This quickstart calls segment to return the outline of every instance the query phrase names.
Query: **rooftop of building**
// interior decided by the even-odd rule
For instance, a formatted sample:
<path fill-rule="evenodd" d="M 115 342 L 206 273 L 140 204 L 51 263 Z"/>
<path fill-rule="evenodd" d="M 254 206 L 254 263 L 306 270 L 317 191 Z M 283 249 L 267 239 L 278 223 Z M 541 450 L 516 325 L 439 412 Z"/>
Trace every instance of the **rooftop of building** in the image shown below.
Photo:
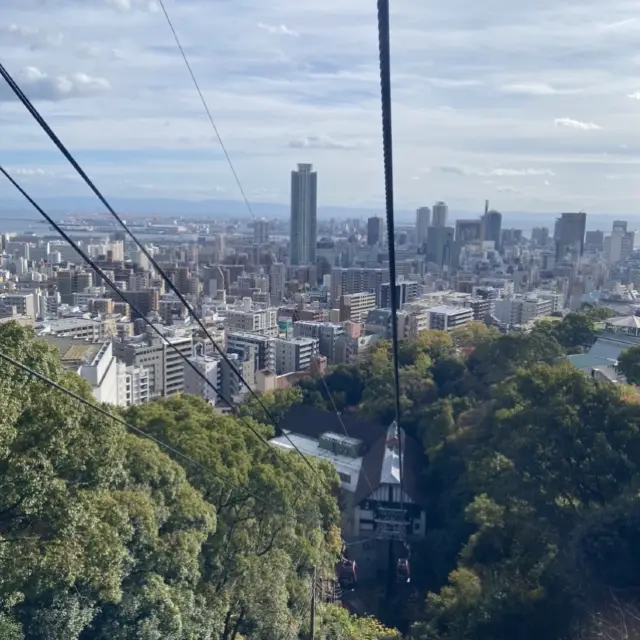
<path fill-rule="evenodd" d="M 590 371 L 594 368 L 606 367 L 610 367 L 616 363 L 617 360 L 590 354 L 592 353 L 587 353 L 585 354 L 580 354 L 570 355 L 566 357 L 569 362 L 578 369 L 584 371 Z"/>
<path fill-rule="evenodd" d="M 36 332 L 55 332 L 74 329 L 92 324 L 99 324 L 100 320 L 91 318 L 77 317 L 72 317 L 53 320 L 47 320 L 36 325 Z"/>
<path fill-rule="evenodd" d="M 439 305 L 428 309 L 432 313 L 437 313 L 445 315 L 455 315 L 473 313 L 471 309 L 464 307 L 458 307 L 450 305 Z"/>
<path fill-rule="evenodd" d="M 306 405 L 299 404 L 292 406 L 279 423 L 280 428 L 293 439 L 293 435 L 301 437 L 309 455 L 316 455 L 315 450 L 322 435 L 329 433 L 336 434 L 342 438 L 346 435 L 362 442 L 365 450 L 360 463 L 358 459 L 348 458 L 355 465 L 360 464 L 361 471 L 355 489 L 355 502 L 360 502 L 366 498 L 382 484 L 395 483 L 399 481 L 398 453 L 394 449 L 397 445 L 397 439 L 390 436 L 393 430 L 388 426 L 361 420 L 348 413 L 338 414 Z M 422 447 L 406 435 L 403 439 L 403 481 L 404 489 L 411 498 L 419 503 L 424 499 L 424 493 L 418 477 L 419 470 L 424 464 Z M 274 443 L 282 447 L 282 438 L 278 438 Z M 318 457 L 326 457 L 324 448 L 321 453 L 317 452 Z"/>
<path fill-rule="evenodd" d="M 59 338 L 51 336 L 45 336 L 46 341 L 59 350 L 62 363 L 64 367 L 77 367 L 83 365 L 91 365 L 106 348 L 110 344 L 108 341 L 96 342 L 77 340 L 70 338 Z"/>

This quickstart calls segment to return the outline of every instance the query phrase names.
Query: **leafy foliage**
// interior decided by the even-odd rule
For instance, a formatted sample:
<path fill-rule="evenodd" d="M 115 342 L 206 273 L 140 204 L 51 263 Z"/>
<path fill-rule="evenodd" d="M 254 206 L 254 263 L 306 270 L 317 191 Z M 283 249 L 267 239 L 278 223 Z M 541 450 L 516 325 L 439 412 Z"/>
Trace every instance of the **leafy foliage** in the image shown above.
<path fill-rule="evenodd" d="M 640 346 L 634 346 L 621 353 L 618 359 L 618 367 L 621 373 L 626 377 L 628 382 L 636 385 L 640 384 Z"/>
<path fill-rule="evenodd" d="M 203 400 L 182 396 L 128 410 L 126 420 L 187 454 L 235 484 L 233 488 L 213 474 L 171 459 L 150 441 L 128 433 L 120 426 L 2 362 L 0 373 L 0 637 L 13 640 L 186 639 L 274 639 L 298 632 L 306 622 L 311 565 L 331 571 L 340 550 L 337 500 L 325 487 L 337 488 L 338 481 L 332 466 L 317 464 L 317 478 L 300 458 L 273 450 L 234 418 L 218 416 Z M 0 349 L 88 399 L 91 391 L 80 378 L 62 369 L 57 352 L 28 331 L 12 323 L 0 325 Z M 268 435 L 269 428 L 254 420 L 255 429 Z M 276 412 L 289 397 L 270 403 Z"/>
<path fill-rule="evenodd" d="M 539 322 L 531 333 L 502 335 L 475 324 L 450 333 L 428 332 L 400 347 L 402 423 L 407 432 L 422 441 L 429 462 L 420 472 L 427 493 L 427 538 L 412 545 L 412 585 L 397 605 L 404 610 L 413 640 L 465 640 L 593 638 L 596 633 L 621 629 L 623 613 L 630 629 L 633 612 L 640 611 L 637 595 L 640 585 L 636 569 L 640 557 L 637 496 L 640 483 L 640 409 L 626 385 L 600 384 L 568 365 L 562 356 L 588 347 L 595 340 L 595 324 L 612 313 L 601 309 L 588 309 L 553 320 Z M 381 341 L 367 362 L 351 369 L 353 378 L 362 377 L 365 389 L 354 404 L 345 408 L 370 420 L 389 421 L 393 416 L 392 371 L 390 345 Z M 632 383 L 640 357 L 630 349 L 626 370 Z M 305 402 L 313 395 L 312 383 L 306 382 Z M 326 407 L 330 408 L 318 384 L 315 389 Z"/>

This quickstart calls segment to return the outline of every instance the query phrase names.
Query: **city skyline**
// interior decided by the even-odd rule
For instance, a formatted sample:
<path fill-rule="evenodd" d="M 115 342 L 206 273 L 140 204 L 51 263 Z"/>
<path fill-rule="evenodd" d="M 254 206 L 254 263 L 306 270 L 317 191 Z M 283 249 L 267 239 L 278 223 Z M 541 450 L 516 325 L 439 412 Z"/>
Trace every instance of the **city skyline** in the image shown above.
<path fill-rule="evenodd" d="M 633 48 L 639 24 L 622 0 L 607 4 L 606 15 L 596 3 L 542 2 L 523 7 L 497 0 L 491 10 L 464 0 L 440 6 L 399 6 L 392 17 L 396 206 L 413 211 L 431 194 L 443 194 L 452 208 L 471 211 L 478 199 L 488 197 L 499 210 L 554 212 L 584 210 L 626 215 L 635 210 L 634 177 L 640 138 L 635 125 L 640 94 Z M 268 6 L 253 0 L 207 8 L 195 0 L 187 0 L 172 7 L 172 15 L 251 202 L 287 203 L 287 170 L 304 155 L 324 175 L 321 206 L 382 207 L 382 177 L 374 7 L 362 0 L 348 6 L 313 2 L 302 5 L 282 0 Z M 0 47 L 1 58 L 64 140 L 77 152 L 90 173 L 112 197 L 240 200 L 240 195 L 154 0 L 101 0 L 88 6 L 73 0 L 59 2 L 27 0 L 6 0 Z M 84 194 L 59 155 L 43 140 L 3 86 L 0 91 L 4 122 L 2 149 L 4 161 L 38 195 Z"/>

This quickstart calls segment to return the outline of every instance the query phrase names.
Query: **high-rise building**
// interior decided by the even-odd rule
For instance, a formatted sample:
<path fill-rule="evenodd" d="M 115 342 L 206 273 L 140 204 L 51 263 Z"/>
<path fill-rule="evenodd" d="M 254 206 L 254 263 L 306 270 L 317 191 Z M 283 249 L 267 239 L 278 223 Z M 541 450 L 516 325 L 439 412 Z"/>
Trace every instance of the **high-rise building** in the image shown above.
<path fill-rule="evenodd" d="M 359 293 L 363 292 L 374 293 L 379 296 L 381 285 L 388 277 L 388 270 L 380 268 L 362 268 L 358 267 L 348 268 L 333 267 L 331 274 L 331 298 L 334 304 L 337 304 L 342 296 L 354 293 Z"/>
<path fill-rule="evenodd" d="M 436 202 L 433 208 L 432 226 L 441 228 L 447 226 L 448 210 L 448 205 L 444 202 L 438 201 L 440 202 Z"/>
<path fill-rule="evenodd" d="M 222 369 L 220 359 L 212 356 L 198 356 L 189 357 L 189 362 L 194 366 L 186 366 L 184 370 L 184 393 L 204 398 L 210 404 L 215 406 L 218 395 L 211 388 L 220 389 L 221 385 L 221 373 Z M 206 379 L 210 384 L 205 383 Z"/>
<path fill-rule="evenodd" d="M 277 262 L 271 265 L 269 275 L 269 287 L 270 299 L 273 304 L 280 304 L 285 297 L 286 277 L 286 264 Z"/>
<path fill-rule="evenodd" d="M 582 212 L 576 213 L 563 213 L 557 224 L 556 230 L 557 234 L 556 243 L 556 257 L 560 259 L 564 258 L 567 253 L 574 253 L 582 256 L 584 252 L 584 245 L 586 226 L 586 213 Z"/>
<path fill-rule="evenodd" d="M 265 219 L 260 219 L 254 221 L 254 244 L 265 244 L 269 242 L 269 221 Z"/>
<path fill-rule="evenodd" d="M 283 375 L 303 371 L 309 371 L 312 359 L 319 354 L 319 340 L 315 338 L 298 337 L 286 340 L 280 339 L 275 340 L 276 350 L 276 375 Z"/>
<path fill-rule="evenodd" d="M 298 164 L 298 170 L 291 173 L 291 219 L 290 230 L 291 244 L 290 261 L 292 265 L 316 264 L 317 226 L 317 173 L 312 170 L 312 164 Z"/>
<path fill-rule="evenodd" d="M 454 227 L 441 227 L 431 226 L 429 230 L 426 247 L 426 260 L 436 264 L 440 269 L 450 266 L 454 240 Z"/>
<path fill-rule="evenodd" d="M 588 251 L 594 252 L 603 251 L 604 249 L 604 232 L 600 230 L 594 230 L 590 231 L 586 231 L 585 238 L 585 246 Z"/>
<path fill-rule="evenodd" d="M 532 229 L 531 239 L 537 246 L 543 247 L 547 245 L 549 238 L 549 229 L 546 227 L 536 227 Z"/>
<path fill-rule="evenodd" d="M 430 225 L 431 217 L 431 210 L 427 207 L 419 207 L 416 212 L 416 235 L 417 243 L 420 247 L 426 242 L 428 229 Z"/>
<path fill-rule="evenodd" d="M 382 244 L 384 240 L 384 220 L 380 217 L 375 216 L 368 219 L 367 230 L 367 244 L 370 246 L 376 246 Z"/>
<path fill-rule="evenodd" d="M 455 241 L 460 246 L 480 240 L 482 236 L 482 219 L 470 219 L 464 220 L 460 219 L 456 221 L 455 234 Z"/>
<path fill-rule="evenodd" d="M 494 242 L 496 250 L 500 248 L 501 233 L 502 227 L 502 214 L 494 210 L 489 210 L 484 214 L 483 219 L 482 231 L 483 231 L 482 239 L 485 241 L 489 241 Z"/>

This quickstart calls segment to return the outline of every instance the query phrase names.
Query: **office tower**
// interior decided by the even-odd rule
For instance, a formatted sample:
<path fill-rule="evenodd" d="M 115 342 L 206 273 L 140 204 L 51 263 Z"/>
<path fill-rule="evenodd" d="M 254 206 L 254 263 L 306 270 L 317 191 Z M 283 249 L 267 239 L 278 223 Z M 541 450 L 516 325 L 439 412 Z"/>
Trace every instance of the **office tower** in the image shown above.
<path fill-rule="evenodd" d="M 368 219 L 367 230 L 367 244 L 370 246 L 376 246 L 384 243 L 384 220 L 379 217 L 375 216 Z"/>
<path fill-rule="evenodd" d="M 535 227 L 532 231 L 531 239 L 537 246 L 543 247 L 548 244 L 549 236 L 549 229 L 546 227 Z"/>
<path fill-rule="evenodd" d="M 269 242 L 269 224 L 268 220 L 264 219 L 260 219 L 254 221 L 254 244 L 265 244 Z"/>
<path fill-rule="evenodd" d="M 426 260 L 437 265 L 439 269 L 450 266 L 452 252 L 454 241 L 454 227 L 438 227 L 430 226 L 426 246 Z"/>
<path fill-rule="evenodd" d="M 427 207 L 422 207 L 417 209 L 416 214 L 416 231 L 417 243 L 420 247 L 426 242 L 428 229 L 430 225 L 431 215 L 431 210 Z"/>
<path fill-rule="evenodd" d="M 441 228 L 446 227 L 447 223 L 448 213 L 448 205 L 443 202 L 437 202 L 433 207 L 432 226 Z"/>
<path fill-rule="evenodd" d="M 286 289 L 286 265 L 283 263 L 273 263 L 271 266 L 269 276 L 269 290 L 271 302 L 274 304 L 280 304 L 285 297 Z"/>
<path fill-rule="evenodd" d="M 333 303 L 337 305 L 341 297 L 349 294 L 365 292 L 375 293 L 378 299 L 380 292 L 381 286 L 388 277 L 388 270 L 380 268 L 362 268 L 358 267 L 350 268 L 345 268 L 333 267 L 331 274 L 331 299 Z"/>
<path fill-rule="evenodd" d="M 573 253 L 582 256 L 584 252 L 584 245 L 586 226 L 586 213 L 582 212 L 576 213 L 563 213 L 556 226 L 556 259 L 563 259 L 567 253 Z"/>
<path fill-rule="evenodd" d="M 485 241 L 489 241 L 494 242 L 495 248 L 499 250 L 500 246 L 502 223 L 502 214 L 494 210 L 489 210 L 484 214 L 483 221 L 483 228 L 482 226 L 483 234 L 482 239 Z"/>
<path fill-rule="evenodd" d="M 633 251 L 635 240 L 635 232 L 627 232 L 627 221 L 614 221 L 611 235 L 604 239 L 603 246 L 605 258 L 609 264 L 613 265 L 626 259 Z M 586 236 L 589 237 L 589 231 Z"/>
<path fill-rule="evenodd" d="M 585 245 L 587 250 L 593 252 L 598 252 L 604 250 L 604 232 L 600 230 L 593 231 L 587 231 L 585 235 Z"/>
<path fill-rule="evenodd" d="M 291 223 L 290 228 L 291 248 L 290 259 L 291 265 L 315 264 L 316 260 L 317 228 L 317 173 L 312 170 L 312 164 L 298 164 L 298 170 L 291 173 Z"/>
<path fill-rule="evenodd" d="M 457 220 L 455 228 L 455 241 L 460 246 L 480 240 L 482 236 L 482 219 L 468 219 L 466 220 Z"/>

